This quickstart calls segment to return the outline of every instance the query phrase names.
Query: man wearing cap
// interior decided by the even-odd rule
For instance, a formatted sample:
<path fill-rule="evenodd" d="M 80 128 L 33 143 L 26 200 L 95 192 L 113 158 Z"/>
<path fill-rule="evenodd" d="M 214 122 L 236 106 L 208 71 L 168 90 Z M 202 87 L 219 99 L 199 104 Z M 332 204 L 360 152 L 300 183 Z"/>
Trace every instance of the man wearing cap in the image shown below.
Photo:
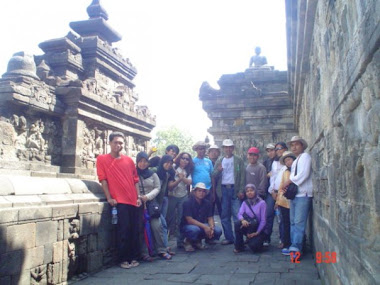
<path fill-rule="evenodd" d="M 215 225 L 212 213 L 211 204 L 205 197 L 208 191 L 206 185 L 200 181 L 195 186 L 188 200 L 183 203 L 183 213 L 181 223 L 181 233 L 185 236 L 184 245 L 185 251 L 189 252 L 194 251 L 194 247 L 198 249 L 204 249 L 205 247 L 202 243 L 202 239 L 211 240 L 218 240 L 222 234 L 222 230 Z"/>
<path fill-rule="evenodd" d="M 267 179 L 266 194 L 270 185 L 270 174 L 272 166 L 272 164 L 276 155 L 275 150 L 275 144 L 271 143 L 270 143 L 266 145 L 266 148 L 267 158 L 263 163 L 263 164 L 266 168 L 267 174 Z"/>
<path fill-rule="evenodd" d="M 303 244 L 307 220 L 312 200 L 313 194 L 312 173 L 311 158 L 310 154 L 303 152 L 308 146 L 307 142 L 302 138 L 298 136 L 293 136 L 291 140 L 288 143 L 292 151 L 297 157 L 292 165 L 290 178 L 284 184 L 284 189 L 291 183 L 298 185 L 298 192 L 293 200 L 290 201 L 290 212 L 291 234 L 291 245 L 289 249 L 290 252 L 301 252 L 303 249 Z"/>
<path fill-rule="evenodd" d="M 204 183 L 206 185 L 206 189 L 210 190 L 212 185 L 211 180 L 211 176 L 213 169 L 213 165 L 210 159 L 209 159 L 205 157 L 207 144 L 203 141 L 199 141 L 193 146 L 192 150 L 196 151 L 197 155 L 194 159 L 193 157 L 194 168 L 192 176 L 192 183 L 193 189 L 197 183 L 200 182 Z"/>
<path fill-rule="evenodd" d="M 246 183 L 244 184 L 253 184 L 255 185 L 257 190 L 257 194 L 264 200 L 266 196 L 267 177 L 267 173 L 266 168 L 262 164 L 258 162 L 260 152 L 258 148 L 254 147 L 251 147 L 248 151 L 247 157 L 249 163 L 247 167 L 246 168 Z"/>
<path fill-rule="evenodd" d="M 211 178 L 212 180 L 212 190 L 209 195 L 209 200 L 212 204 L 213 214 L 215 213 L 215 205 L 217 208 L 219 216 L 221 213 L 221 197 L 218 196 L 216 192 L 217 181 L 213 178 Z M 216 162 L 220 155 L 220 150 L 218 146 L 216 145 L 212 145 L 208 150 L 208 156 L 214 166 Z"/>
<path fill-rule="evenodd" d="M 270 185 L 268 189 L 269 194 L 266 198 L 267 208 L 267 222 L 265 232 L 267 236 L 266 240 L 264 242 L 264 246 L 268 246 L 270 244 L 272 231 L 273 229 L 273 224 L 275 213 L 274 207 L 278 192 L 281 181 L 282 174 L 280 171 L 284 165 L 281 165 L 280 160 L 281 157 L 286 150 L 288 150 L 287 146 L 285 142 L 278 142 L 275 146 L 275 151 L 276 155 L 272 164 L 270 179 Z M 281 229 L 280 231 L 280 236 L 282 236 Z"/>
<path fill-rule="evenodd" d="M 244 199 L 245 185 L 245 169 L 243 160 L 233 154 L 234 146 L 232 139 L 225 139 L 223 142 L 224 157 L 219 158 L 216 162 L 214 170 L 212 175 L 217 182 L 217 192 L 222 198 L 222 209 L 221 220 L 225 238 L 222 242 L 223 245 L 231 244 L 234 243 L 234 238 L 231 221 L 231 216 L 234 223 L 238 221 L 237 215 L 240 208 L 241 200 Z"/>

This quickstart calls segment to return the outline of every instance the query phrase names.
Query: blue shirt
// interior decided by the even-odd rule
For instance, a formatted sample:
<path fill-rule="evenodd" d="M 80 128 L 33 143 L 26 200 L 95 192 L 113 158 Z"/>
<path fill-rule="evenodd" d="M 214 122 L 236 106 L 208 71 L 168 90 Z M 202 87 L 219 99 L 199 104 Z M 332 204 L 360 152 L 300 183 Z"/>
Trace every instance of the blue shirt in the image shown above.
<path fill-rule="evenodd" d="M 213 165 L 211 160 L 207 158 L 199 159 L 201 158 L 195 157 L 193 160 L 194 166 L 194 170 L 192 176 L 192 186 L 195 187 L 195 186 L 198 182 L 202 182 L 205 183 L 207 189 L 210 189 L 212 185 L 211 182 L 211 176 L 213 169 Z"/>

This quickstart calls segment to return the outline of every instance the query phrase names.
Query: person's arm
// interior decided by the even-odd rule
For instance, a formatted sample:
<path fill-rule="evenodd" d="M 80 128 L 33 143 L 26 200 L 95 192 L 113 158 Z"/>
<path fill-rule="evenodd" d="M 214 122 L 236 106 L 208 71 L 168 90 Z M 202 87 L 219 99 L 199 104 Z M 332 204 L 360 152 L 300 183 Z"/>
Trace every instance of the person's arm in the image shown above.
<path fill-rule="evenodd" d="M 106 197 L 107 201 L 111 206 L 115 206 L 117 205 L 117 201 L 115 199 L 114 200 L 110 194 L 108 186 L 108 184 L 107 180 L 103 180 L 100 182 L 104 193 Z"/>
<path fill-rule="evenodd" d="M 161 188 L 161 186 L 159 178 L 155 172 L 152 176 L 153 182 L 153 190 L 152 190 L 148 193 L 145 195 L 149 201 L 153 200 L 160 192 Z"/>
<path fill-rule="evenodd" d="M 257 188 L 258 188 L 258 193 L 261 197 L 265 197 L 266 186 L 267 184 L 266 168 L 263 166 L 264 167 L 260 167 L 259 176 L 260 182 Z"/>
<path fill-rule="evenodd" d="M 139 196 L 139 190 L 138 181 L 135 185 L 135 187 L 138 199 L 137 198 L 136 206 L 139 207 L 142 205 L 142 202 Z"/>
<path fill-rule="evenodd" d="M 201 228 L 205 231 L 206 235 L 206 236 L 210 238 L 210 235 L 212 231 L 213 233 L 213 229 L 211 229 L 211 227 L 200 222 L 196 220 L 190 216 L 187 216 L 185 217 L 188 224 L 197 226 Z"/>
<path fill-rule="evenodd" d="M 241 200 L 244 199 L 245 188 L 246 172 L 246 168 L 244 164 L 244 162 L 239 156 L 239 166 L 240 178 L 240 182 L 239 197 Z"/>
<path fill-rule="evenodd" d="M 218 179 L 218 177 L 222 172 L 223 168 L 222 167 L 222 159 L 224 158 L 219 158 L 216 162 L 214 167 L 213 168 L 212 174 L 211 176 L 216 179 Z"/>

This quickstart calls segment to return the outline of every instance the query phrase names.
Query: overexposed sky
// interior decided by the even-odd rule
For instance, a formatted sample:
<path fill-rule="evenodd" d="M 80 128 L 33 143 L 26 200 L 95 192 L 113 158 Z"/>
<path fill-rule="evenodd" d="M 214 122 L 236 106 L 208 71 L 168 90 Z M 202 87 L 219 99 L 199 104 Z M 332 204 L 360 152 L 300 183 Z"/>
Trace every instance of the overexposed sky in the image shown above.
<path fill-rule="evenodd" d="M 198 99 L 199 89 L 203 81 L 208 81 L 213 87 L 218 87 L 217 82 L 221 75 L 242 72 L 248 67 L 249 59 L 254 53 L 255 46 L 261 46 L 263 55 L 267 56 L 268 64 L 279 70 L 286 70 L 285 0 L 279 0 L 114 0 L 104 0 L 100 2 L 107 11 L 109 16 L 108 23 L 124 37 L 119 43 L 114 43 L 139 71 L 135 79 L 136 91 L 140 97 L 138 104 L 146 104 L 157 117 L 157 130 L 174 124 L 188 132 L 197 140 L 203 140 L 211 124 Z M 13 0 L 0 2 L 0 75 L 6 72 L 7 64 L 13 53 L 23 51 L 38 55 L 42 53 L 37 44 L 46 40 L 63 37 L 70 31 L 69 22 L 89 19 L 86 10 L 92 0 Z"/>

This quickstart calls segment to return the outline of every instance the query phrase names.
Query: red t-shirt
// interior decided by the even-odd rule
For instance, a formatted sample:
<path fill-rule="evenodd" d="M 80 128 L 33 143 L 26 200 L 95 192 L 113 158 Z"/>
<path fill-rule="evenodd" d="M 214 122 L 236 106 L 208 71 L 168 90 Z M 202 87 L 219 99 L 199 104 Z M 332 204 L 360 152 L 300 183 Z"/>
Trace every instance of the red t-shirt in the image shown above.
<path fill-rule="evenodd" d="M 114 199 L 119 203 L 132 205 L 137 206 L 137 194 L 135 184 L 139 182 L 137 171 L 134 163 L 131 158 L 125 155 L 121 155 L 120 158 L 114 158 L 109 154 L 104 155 L 99 155 L 97 158 L 97 173 L 99 181 L 107 180 L 109 191 L 113 199 Z"/>

